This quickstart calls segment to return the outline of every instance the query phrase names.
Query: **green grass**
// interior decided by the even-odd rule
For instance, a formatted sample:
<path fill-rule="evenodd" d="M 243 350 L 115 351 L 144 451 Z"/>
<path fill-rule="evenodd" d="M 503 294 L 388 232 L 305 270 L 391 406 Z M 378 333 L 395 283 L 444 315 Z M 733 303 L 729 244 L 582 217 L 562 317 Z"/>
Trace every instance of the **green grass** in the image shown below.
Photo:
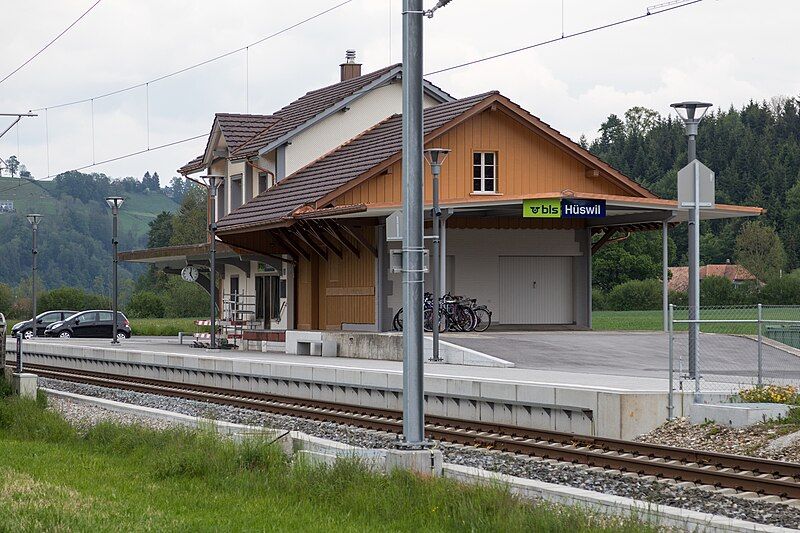
<path fill-rule="evenodd" d="M 202 327 L 194 325 L 196 318 L 172 318 L 150 319 L 132 319 L 130 321 L 132 330 L 134 335 L 147 336 L 177 336 L 178 332 L 185 332 L 192 333 L 209 331 L 209 327 Z"/>
<path fill-rule="evenodd" d="M 239 444 L 222 440 L 210 431 L 177 430 L 153 431 L 134 426 L 100 425 L 82 434 L 34 401 L 0 400 L 0 531 L 253 531 L 610 531 L 657 531 L 656 527 L 633 520 L 592 515 L 580 509 L 522 502 L 502 487 L 466 487 L 445 479 L 434 479 L 398 472 L 388 476 L 373 474 L 353 461 L 342 461 L 331 467 L 312 466 L 301 462 L 291 463 L 272 445 L 257 437 Z"/>
<path fill-rule="evenodd" d="M 643 311 L 593 311 L 592 316 L 592 326 L 595 331 L 661 331 L 663 327 L 662 310 L 645 310 Z M 701 310 L 701 320 L 757 320 L 757 311 L 755 306 L 738 308 L 713 308 Z M 754 323 L 706 323 L 701 325 L 701 332 L 747 335 L 756 335 L 758 326 Z M 762 314 L 762 319 L 767 322 L 761 327 L 766 328 L 777 324 L 770 324 L 768 320 L 787 320 L 800 321 L 800 307 L 768 307 L 764 306 Z M 675 311 L 675 320 L 684 320 L 688 318 L 686 308 Z M 687 331 L 689 324 L 679 323 L 675 325 L 675 331 Z"/>

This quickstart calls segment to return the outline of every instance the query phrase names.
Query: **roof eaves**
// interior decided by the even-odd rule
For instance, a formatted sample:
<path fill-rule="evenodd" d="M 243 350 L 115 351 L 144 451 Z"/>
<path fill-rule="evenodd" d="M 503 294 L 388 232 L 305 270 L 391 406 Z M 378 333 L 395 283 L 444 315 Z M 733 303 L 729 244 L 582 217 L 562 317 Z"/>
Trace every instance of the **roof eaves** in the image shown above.
<path fill-rule="evenodd" d="M 267 145 L 258 150 L 258 156 L 267 153 L 284 144 L 301 132 L 344 108 L 350 103 L 356 100 L 375 88 L 382 85 L 388 81 L 395 78 L 402 70 L 401 66 L 397 65 L 389 70 L 383 75 L 324 110 L 281 136 Z"/>

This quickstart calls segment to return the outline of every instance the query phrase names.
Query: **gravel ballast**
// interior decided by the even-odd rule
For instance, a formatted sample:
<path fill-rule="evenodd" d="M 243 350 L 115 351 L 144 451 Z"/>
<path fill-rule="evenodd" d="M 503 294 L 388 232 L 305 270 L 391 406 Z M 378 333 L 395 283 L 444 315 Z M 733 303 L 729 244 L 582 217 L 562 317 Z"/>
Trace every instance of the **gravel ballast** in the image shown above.
<path fill-rule="evenodd" d="M 621 474 L 590 471 L 583 468 L 500 452 L 438 442 L 445 462 L 480 468 L 505 474 L 631 498 L 652 503 L 710 513 L 766 524 L 795 528 L 800 527 L 800 509 L 782 504 L 732 497 L 694 487 L 684 487 Z M 318 422 L 289 416 L 268 414 L 256 411 L 183 399 L 40 378 L 40 385 L 48 388 L 222 421 L 296 431 L 364 448 L 391 448 L 397 445 L 399 438 L 393 435 L 325 422 Z M 109 418 L 124 423 L 142 423 L 158 429 L 170 424 L 163 421 L 144 422 L 145 417 L 124 415 L 94 406 L 81 405 L 77 402 L 52 399 L 49 403 L 77 425 L 94 423 Z"/>

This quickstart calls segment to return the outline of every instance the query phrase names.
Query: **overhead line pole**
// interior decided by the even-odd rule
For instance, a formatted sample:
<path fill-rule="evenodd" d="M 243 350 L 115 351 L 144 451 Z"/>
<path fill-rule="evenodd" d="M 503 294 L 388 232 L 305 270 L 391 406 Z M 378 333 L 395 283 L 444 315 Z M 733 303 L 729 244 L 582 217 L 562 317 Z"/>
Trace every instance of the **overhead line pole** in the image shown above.
<path fill-rule="evenodd" d="M 404 310 L 403 339 L 404 350 L 403 365 L 403 426 L 404 444 L 410 447 L 423 447 L 425 443 L 424 434 L 424 390 L 423 335 L 423 238 L 423 92 L 422 65 L 423 43 L 423 0 L 403 0 L 402 103 L 402 162 L 403 216 L 405 220 L 405 232 L 403 236 L 403 306 Z"/>

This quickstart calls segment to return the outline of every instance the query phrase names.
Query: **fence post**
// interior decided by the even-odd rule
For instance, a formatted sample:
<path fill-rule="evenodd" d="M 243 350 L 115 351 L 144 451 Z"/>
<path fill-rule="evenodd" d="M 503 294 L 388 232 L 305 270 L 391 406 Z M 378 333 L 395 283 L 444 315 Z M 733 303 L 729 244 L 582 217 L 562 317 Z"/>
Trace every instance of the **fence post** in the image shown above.
<path fill-rule="evenodd" d="M 673 383 L 674 375 L 674 326 L 673 322 L 674 318 L 674 305 L 669 303 L 668 310 L 668 324 L 669 346 L 669 357 L 668 380 L 669 384 L 668 399 L 668 420 L 672 420 L 674 417 L 674 387 Z"/>
<path fill-rule="evenodd" d="M 762 362 L 763 362 L 762 355 L 762 348 L 763 344 L 762 337 L 762 305 L 760 302 L 757 306 L 757 385 L 762 387 L 763 383 Z"/>
<path fill-rule="evenodd" d="M 17 337 L 17 357 L 16 366 L 18 374 L 22 374 L 23 370 L 22 356 L 23 354 L 23 334 L 21 330 Z"/>

